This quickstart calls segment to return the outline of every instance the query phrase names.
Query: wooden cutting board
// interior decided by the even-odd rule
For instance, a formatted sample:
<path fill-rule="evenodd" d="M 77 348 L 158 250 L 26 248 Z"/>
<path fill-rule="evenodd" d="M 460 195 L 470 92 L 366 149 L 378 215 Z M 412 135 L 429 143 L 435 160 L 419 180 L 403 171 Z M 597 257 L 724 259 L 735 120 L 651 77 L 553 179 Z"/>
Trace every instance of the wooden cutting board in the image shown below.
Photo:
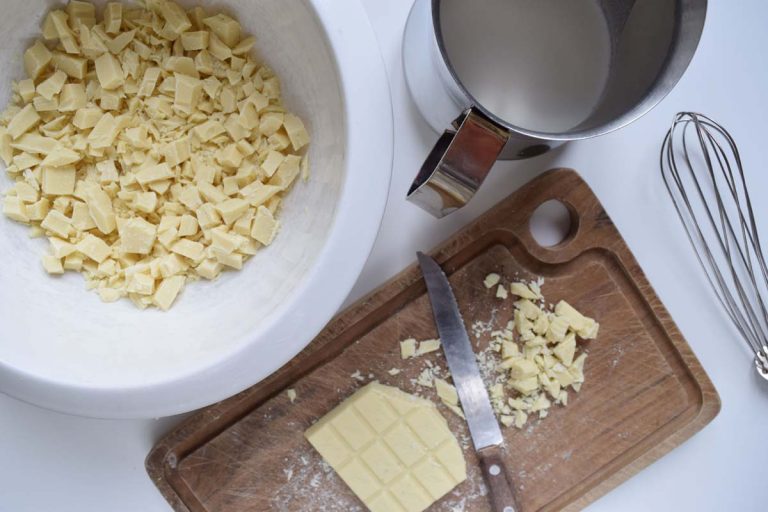
<path fill-rule="evenodd" d="M 511 314 L 512 299 L 499 300 L 481 284 L 488 272 L 501 273 L 507 282 L 514 278 L 544 278 L 543 293 L 549 302 L 564 299 L 602 324 L 598 338 L 583 345 L 589 354 L 585 367 L 586 381 L 579 394 L 571 393 L 568 407 L 555 406 L 545 420 L 530 420 L 524 429 L 503 428 L 510 467 L 522 512 L 581 509 L 683 442 L 714 418 L 721 406 L 715 388 L 655 293 L 612 222 L 584 181 L 573 170 L 553 170 L 530 182 L 432 252 L 448 273 L 477 352 L 487 348 L 492 327 L 505 325 Z M 154 482 L 176 511 L 210 512 L 277 511 L 364 511 L 363 506 L 303 438 L 303 431 L 362 385 L 374 379 L 438 401 L 432 388 L 420 386 L 415 379 L 429 365 L 446 368 L 442 353 L 402 361 L 398 341 L 410 337 L 425 339 L 437 336 L 419 269 L 412 266 L 334 319 L 301 354 L 265 381 L 233 397 L 198 412 L 158 442 L 147 458 L 147 469 Z M 465 423 L 440 403 L 439 407 L 465 449 L 469 478 L 431 508 L 436 511 L 486 511 L 490 509 Z M 532 211 L 551 198 L 563 202 L 572 214 L 572 229 L 565 241 L 546 249 L 535 242 L 528 228 Z M 285 391 L 290 387 L 298 393 L 295 403 L 290 402 Z M 388 373 L 393 367 L 403 370 L 395 376 Z"/>

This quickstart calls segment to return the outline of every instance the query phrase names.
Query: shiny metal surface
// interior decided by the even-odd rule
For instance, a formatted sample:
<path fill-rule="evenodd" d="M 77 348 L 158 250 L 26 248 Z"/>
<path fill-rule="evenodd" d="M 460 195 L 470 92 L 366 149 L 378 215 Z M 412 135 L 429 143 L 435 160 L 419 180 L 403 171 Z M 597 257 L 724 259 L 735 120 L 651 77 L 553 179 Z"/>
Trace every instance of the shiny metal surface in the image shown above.
<path fill-rule="evenodd" d="M 408 194 L 408 199 L 421 207 L 436 217 L 442 217 L 463 206 L 471 198 L 481 185 L 508 139 L 508 134 L 474 109 L 470 109 L 454 122 L 456 129 L 446 130 L 426 159 Z"/>
<path fill-rule="evenodd" d="M 677 113 L 662 145 L 660 163 L 663 180 L 697 258 L 714 293 L 743 340 L 754 355 L 754 365 L 759 375 L 768 381 L 768 268 L 762 250 L 758 228 L 739 152 L 734 139 L 723 127 L 704 115 L 691 112 Z"/>
<path fill-rule="evenodd" d="M 433 154 L 446 146 L 445 128 L 471 108 L 506 133 L 507 139 L 497 158 L 510 160 L 531 158 L 569 141 L 584 139 L 605 134 L 625 126 L 648 112 L 668 94 L 682 76 L 695 52 L 703 29 L 708 0 L 598 0 L 606 19 L 612 48 L 611 71 L 601 100 L 590 116 L 576 127 L 560 133 L 545 133 L 515 125 L 513 120 L 503 119 L 481 105 L 467 90 L 453 68 L 445 49 L 440 21 L 441 0 L 416 0 L 407 21 L 403 45 L 403 64 L 409 91 L 420 113 L 435 131 L 443 134 L 426 163 L 432 162 L 437 166 L 441 160 Z M 425 201 L 421 194 L 409 194 L 409 199 L 433 214 L 454 210 L 471 198 L 473 191 L 464 188 L 457 196 L 446 195 L 450 200 L 444 205 L 438 205 L 435 198 Z M 442 173 L 421 169 L 413 190 L 431 179 L 438 182 L 446 176 Z M 463 182 L 460 166 L 451 173 L 451 178 Z M 640 23 L 628 23 L 632 16 L 639 13 Z M 436 183 L 436 190 L 445 190 L 444 184 Z M 648 46 L 648 41 L 655 41 L 653 47 Z M 487 175 L 490 165 L 483 174 Z M 535 48 L 528 50 L 535 54 Z"/>
<path fill-rule="evenodd" d="M 431 257 L 419 252 L 418 259 L 426 284 L 435 320 L 449 368 L 467 421 L 474 446 L 478 450 L 503 443 L 503 438 L 494 413 L 491 407 L 490 399 L 482 380 L 473 350 L 456 301 L 447 278 L 440 267 Z"/>

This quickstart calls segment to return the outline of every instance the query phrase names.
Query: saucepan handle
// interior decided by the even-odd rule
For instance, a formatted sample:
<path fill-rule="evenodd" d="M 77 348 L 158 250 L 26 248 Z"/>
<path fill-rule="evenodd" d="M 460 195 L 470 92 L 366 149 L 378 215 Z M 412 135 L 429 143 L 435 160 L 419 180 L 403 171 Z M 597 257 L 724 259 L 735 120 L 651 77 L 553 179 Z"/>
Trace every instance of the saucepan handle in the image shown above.
<path fill-rule="evenodd" d="M 442 217 L 463 206 L 469 201 L 486 177 L 509 139 L 509 134 L 506 130 L 487 118 L 474 108 L 470 108 L 454 121 L 452 129 L 445 131 L 427 157 L 409 191 L 408 199 L 436 217 Z"/>

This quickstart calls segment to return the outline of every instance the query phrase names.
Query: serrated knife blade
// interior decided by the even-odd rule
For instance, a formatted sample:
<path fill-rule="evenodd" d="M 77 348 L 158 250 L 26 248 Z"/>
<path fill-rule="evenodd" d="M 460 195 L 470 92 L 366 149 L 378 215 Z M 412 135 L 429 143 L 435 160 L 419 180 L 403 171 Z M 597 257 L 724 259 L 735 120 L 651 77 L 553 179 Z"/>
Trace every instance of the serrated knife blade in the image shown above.
<path fill-rule="evenodd" d="M 431 257 L 419 252 L 417 256 L 426 284 L 428 294 L 441 343 L 456 390 L 469 427 L 470 434 L 481 464 L 481 468 L 491 490 L 491 499 L 494 510 L 501 512 L 514 512 L 514 497 L 502 455 L 503 438 L 477 364 L 476 357 L 468 336 L 458 305 L 447 277 L 440 267 Z"/>

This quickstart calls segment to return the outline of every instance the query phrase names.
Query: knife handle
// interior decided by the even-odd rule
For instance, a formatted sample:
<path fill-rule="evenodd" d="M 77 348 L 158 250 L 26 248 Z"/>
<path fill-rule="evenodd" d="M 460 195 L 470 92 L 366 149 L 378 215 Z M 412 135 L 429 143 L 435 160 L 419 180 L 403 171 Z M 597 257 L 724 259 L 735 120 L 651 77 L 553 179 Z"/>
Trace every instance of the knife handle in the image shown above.
<path fill-rule="evenodd" d="M 482 472 L 490 491 L 490 498 L 493 512 L 515 512 L 516 508 L 515 499 L 512 485 L 504 462 L 502 456 L 502 449 L 498 446 L 489 446 L 479 451 L 478 456 Z"/>

